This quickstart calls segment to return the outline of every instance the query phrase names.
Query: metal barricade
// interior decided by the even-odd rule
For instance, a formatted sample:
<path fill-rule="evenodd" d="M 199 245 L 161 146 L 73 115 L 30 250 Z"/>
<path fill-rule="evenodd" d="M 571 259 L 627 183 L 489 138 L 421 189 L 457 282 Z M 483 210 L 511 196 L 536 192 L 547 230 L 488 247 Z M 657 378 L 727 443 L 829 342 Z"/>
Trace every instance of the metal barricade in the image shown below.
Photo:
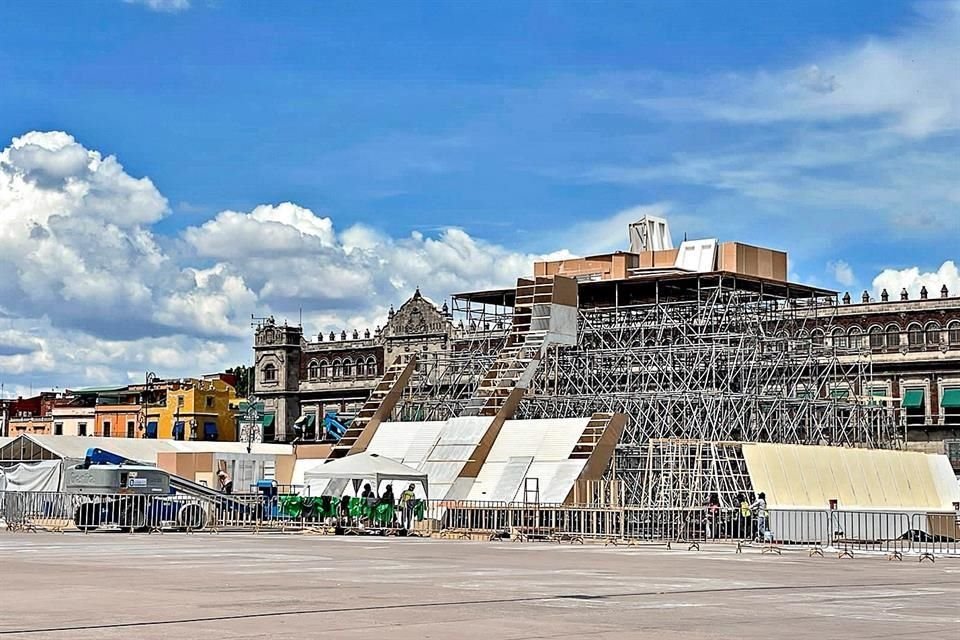
<path fill-rule="evenodd" d="M 852 557 L 855 552 L 887 553 L 894 557 L 900 557 L 909 547 L 907 536 L 910 529 L 910 514 L 905 512 L 828 510 L 831 544 L 838 552 L 840 557 Z"/>
<path fill-rule="evenodd" d="M 917 553 L 920 561 L 927 560 L 934 561 L 936 557 L 960 557 L 960 513 L 952 512 L 913 513 L 909 532 L 906 536 L 910 551 Z"/>
<path fill-rule="evenodd" d="M 645 509 L 628 507 L 622 510 L 623 515 L 619 527 L 619 539 L 630 544 L 652 543 L 670 546 L 674 543 L 686 544 L 690 548 L 697 548 L 709 539 L 719 539 L 725 535 L 725 526 L 718 513 L 711 514 L 708 510 L 701 508 L 649 508 Z"/>
<path fill-rule="evenodd" d="M 781 546 L 807 546 L 812 554 L 834 549 L 843 558 L 862 552 L 885 553 L 891 559 L 914 553 L 922 559 L 960 555 L 960 515 L 950 512 L 925 512 L 771 509 L 762 518 L 741 516 L 739 509 L 599 507 L 554 504 L 432 500 L 424 503 L 410 534 L 446 537 L 582 543 L 589 540 L 618 544 L 684 545 L 695 550 L 705 543 L 726 543 L 761 542 L 765 550 Z M 371 531 L 405 533 L 396 523 L 376 523 L 368 516 L 351 513 L 340 499 L 305 496 L 265 496 L 259 493 L 209 496 L 120 494 L 74 494 L 62 492 L 0 492 L 0 514 L 8 531 L 118 530 L 123 531 L 254 531 L 272 527 L 283 531 L 367 533 Z"/>
<path fill-rule="evenodd" d="M 40 530 L 63 531 L 71 524 L 69 495 L 56 492 L 7 492 L 3 500 L 4 506 L 4 517 L 8 531 L 36 531 Z"/>
<path fill-rule="evenodd" d="M 765 531 L 758 531 L 758 518 L 752 518 L 747 532 L 749 539 L 789 546 L 805 546 L 815 550 L 821 550 L 831 543 L 830 518 L 826 510 L 772 509 L 767 511 L 767 516 L 764 521 Z"/>
<path fill-rule="evenodd" d="M 273 513 L 273 509 L 277 502 L 276 498 L 267 498 L 260 494 L 235 494 L 209 500 L 210 512 L 209 526 L 213 531 L 228 530 L 250 530 L 257 531 L 263 526 L 265 515 Z"/>

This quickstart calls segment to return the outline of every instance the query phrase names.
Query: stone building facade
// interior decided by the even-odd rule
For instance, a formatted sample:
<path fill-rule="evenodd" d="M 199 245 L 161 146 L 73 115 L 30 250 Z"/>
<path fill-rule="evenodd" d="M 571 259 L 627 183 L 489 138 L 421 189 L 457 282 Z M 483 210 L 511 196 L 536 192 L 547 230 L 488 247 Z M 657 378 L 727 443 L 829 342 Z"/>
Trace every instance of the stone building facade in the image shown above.
<path fill-rule="evenodd" d="M 872 364 L 872 376 L 868 388 L 858 391 L 889 408 L 901 428 L 908 448 L 933 453 L 947 454 L 956 470 L 960 473 L 960 297 L 951 295 L 945 286 L 933 296 L 924 288 L 918 298 L 911 298 L 905 290 L 892 296 L 883 290 L 879 300 L 873 299 L 865 292 L 855 301 L 849 293 L 842 296 L 830 326 L 813 330 L 812 338 L 827 342 L 841 351 L 868 353 Z"/>
<path fill-rule="evenodd" d="M 417 291 L 396 311 L 391 307 L 386 325 L 371 330 L 321 334 L 311 341 L 304 336 L 302 327 L 277 324 L 273 318 L 266 319 L 257 327 L 255 341 L 256 396 L 264 402 L 264 441 L 289 441 L 293 439 L 293 425 L 302 417 L 313 417 L 307 424 L 313 425 L 304 436 L 305 440 L 322 438 L 319 426 L 327 412 L 335 412 L 340 419 L 346 420 L 356 415 L 387 367 L 394 362 L 407 360 L 414 354 L 442 353 L 450 348 L 457 329 L 446 305 L 439 307 Z"/>

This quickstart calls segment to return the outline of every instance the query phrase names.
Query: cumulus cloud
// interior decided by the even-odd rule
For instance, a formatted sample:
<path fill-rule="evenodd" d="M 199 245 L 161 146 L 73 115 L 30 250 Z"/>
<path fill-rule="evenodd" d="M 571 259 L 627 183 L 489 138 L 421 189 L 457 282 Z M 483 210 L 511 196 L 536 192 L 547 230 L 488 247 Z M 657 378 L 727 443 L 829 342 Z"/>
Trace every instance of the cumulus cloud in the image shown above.
<path fill-rule="evenodd" d="M 184 240 L 199 257 L 230 262 L 255 293 L 259 302 L 288 313 L 307 307 L 308 311 L 324 309 L 350 313 L 365 312 L 374 301 L 400 302 L 415 287 L 420 286 L 428 294 L 440 298 L 462 289 L 479 289 L 510 285 L 516 277 L 530 272 L 532 263 L 541 256 L 515 252 L 478 239 L 459 229 L 449 228 L 432 237 L 416 231 L 405 237 L 393 238 L 363 225 L 354 225 L 337 233 L 331 219 L 289 202 L 276 205 L 262 205 L 249 212 L 224 211 L 200 226 L 188 228 L 183 234 Z"/>
<path fill-rule="evenodd" d="M 23 334 L 23 333 L 11 330 L 0 331 L 0 358 L 29 355 L 39 350 L 42 346 L 40 341 Z"/>
<path fill-rule="evenodd" d="M 145 369 L 167 376 L 195 375 L 250 360 L 250 314 L 272 314 L 293 319 L 302 313 L 310 333 L 382 323 L 391 304 L 401 303 L 416 286 L 439 301 L 452 292 L 513 285 L 517 276 L 529 274 L 538 255 L 519 252 L 473 237 L 461 229 L 450 228 L 428 235 L 417 231 L 395 238 L 362 224 L 338 230 L 332 218 L 293 203 L 263 204 L 247 212 L 227 210 L 171 239 L 158 236 L 152 226 L 170 212 L 167 201 L 148 178 L 131 176 L 115 157 L 89 149 L 65 132 L 31 132 L 15 139 L 0 154 L 0 270 L 7 276 L 0 281 L 0 378 L 51 380 L 63 387 L 141 379 Z"/>
<path fill-rule="evenodd" d="M 227 354 L 217 341 L 240 337 L 250 315 L 258 301 L 239 276 L 226 265 L 195 264 L 165 252 L 151 226 L 168 214 L 167 201 L 148 178 L 130 176 L 116 158 L 88 149 L 65 132 L 31 132 L 16 138 L 0 154 L 0 273 L 0 298 L 5 302 L 0 317 L 0 376 L 33 376 L 65 378 L 70 384 L 97 383 L 105 372 L 150 367 L 170 373 L 180 366 L 194 373 L 222 365 L 209 354 Z"/>
<path fill-rule="evenodd" d="M 18 317 L 47 317 L 58 328 L 84 331 L 98 337 L 129 338 L 177 334 L 184 331 L 201 335 L 236 335 L 236 329 L 227 326 L 222 309 L 211 309 L 216 301 L 230 300 L 229 308 L 237 313 L 250 311 L 252 298 L 238 277 L 221 271 L 207 274 L 177 263 L 161 247 L 150 226 L 168 213 L 167 201 L 148 178 L 131 177 L 116 158 L 86 148 L 65 132 L 32 132 L 17 138 L 0 155 L 0 270 L 7 275 L 0 283 L 0 294 L 6 302 L 6 311 Z"/>
<path fill-rule="evenodd" d="M 917 267 L 910 267 L 902 269 L 886 269 L 874 278 L 872 285 L 875 296 L 879 296 L 881 291 L 886 289 L 891 296 L 897 295 L 902 289 L 906 289 L 912 298 L 918 298 L 921 288 L 926 287 L 929 297 L 940 297 L 941 287 L 946 286 L 951 297 L 960 296 L 960 271 L 954 261 L 950 260 L 943 263 L 935 272 L 923 272 Z"/>
<path fill-rule="evenodd" d="M 175 13 L 187 10 L 191 7 L 191 0 L 124 0 L 125 3 L 142 5 L 152 11 L 167 13 Z"/>

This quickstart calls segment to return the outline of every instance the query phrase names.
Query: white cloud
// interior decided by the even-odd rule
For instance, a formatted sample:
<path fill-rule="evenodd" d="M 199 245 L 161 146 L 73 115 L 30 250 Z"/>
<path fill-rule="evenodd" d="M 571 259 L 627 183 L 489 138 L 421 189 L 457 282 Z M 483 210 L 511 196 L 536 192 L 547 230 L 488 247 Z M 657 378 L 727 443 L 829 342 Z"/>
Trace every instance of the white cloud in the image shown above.
<path fill-rule="evenodd" d="M 0 281 L 0 294 L 6 302 L 6 312 L 20 318 L 49 318 L 54 326 L 104 337 L 135 338 L 183 333 L 209 336 L 237 336 L 236 313 L 249 313 L 256 303 L 240 277 L 224 268 L 206 270 L 179 263 L 165 252 L 149 227 L 168 213 L 167 201 L 148 178 L 132 178 L 115 158 L 84 147 L 64 132 L 32 132 L 17 138 L 0 153 L 0 268 L 6 276 Z M 270 216 L 296 215 L 283 210 L 279 212 L 257 211 L 257 215 Z"/>
<path fill-rule="evenodd" d="M 308 332 L 363 328 L 383 322 L 389 305 L 401 303 L 417 286 L 438 301 L 453 292 L 513 285 L 517 276 L 530 274 L 536 255 L 521 253 L 475 238 L 459 228 L 449 228 L 430 235 L 415 231 L 398 239 L 361 224 L 338 231 L 332 219 L 293 203 L 263 204 L 247 212 L 223 211 L 207 221 L 182 231 L 179 243 L 156 235 L 151 226 L 169 213 L 167 201 L 149 179 L 130 176 L 116 158 L 88 149 L 64 132 L 32 132 L 17 138 L 0 153 L 0 269 L 6 275 L 0 282 L 0 379 L 11 384 L 45 380 L 62 387 L 141 378 L 146 369 L 164 376 L 195 375 L 250 360 L 250 315 L 256 313 L 296 319 L 302 309 Z"/>
<path fill-rule="evenodd" d="M 256 294 L 259 302 L 290 314 L 302 307 L 310 311 L 326 309 L 346 314 L 364 313 L 373 303 L 399 303 L 417 286 L 438 299 L 460 290 L 510 286 L 518 276 L 530 273 L 535 255 L 518 253 L 475 238 L 460 229 L 448 228 L 431 237 L 415 230 L 406 237 L 393 238 L 364 225 L 354 225 L 337 234 L 331 219 L 290 203 L 275 206 L 262 205 L 247 213 L 225 211 L 200 226 L 188 228 L 183 234 L 185 241 L 201 257 L 229 262 Z"/>
<path fill-rule="evenodd" d="M 844 286 L 851 286 L 856 283 L 856 279 L 852 267 L 846 262 L 842 260 L 828 263 L 827 267 L 836 282 Z"/>
<path fill-rule="evenodd" d="M 874 296 L 878 297 L 885 288 L 893 300 L 897 298 L 902 289 L 906 289 L 912 299 L 918 298 L 922 287 L 926 287 L 929 297 L 940 297 L 942 288 L 945 284 L 951 297 L 960 296 L 960 271 L 953 260 L 944 262 L 936 272 L 923 272 L 917 267 L 910 267 L 902 269 L 886 269 L 874 278 L 872 285 Z"/>
<path fill-rule="evenodd" d="M 167 13 L 175 13 L 187 10 L 191 7 L 191 0 L 122 0 L 128 4 L 136 4 L 141 5 L 153 11 Z"/>

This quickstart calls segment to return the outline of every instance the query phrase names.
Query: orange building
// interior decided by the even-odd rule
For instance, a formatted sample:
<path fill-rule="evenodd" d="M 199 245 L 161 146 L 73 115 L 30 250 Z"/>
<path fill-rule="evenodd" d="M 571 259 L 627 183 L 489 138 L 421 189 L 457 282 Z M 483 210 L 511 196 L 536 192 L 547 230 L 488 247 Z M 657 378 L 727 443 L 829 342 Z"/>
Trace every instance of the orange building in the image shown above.
<path fill-rule="evenodd" d="M 136 438 L 142 435 L 139 428 L 142 421 L 142 410 L 141 405 L 134 403 L 125 403 L 121 404 L 98 404 L 96 408 L 94 431 L 94 436 Z"/>

